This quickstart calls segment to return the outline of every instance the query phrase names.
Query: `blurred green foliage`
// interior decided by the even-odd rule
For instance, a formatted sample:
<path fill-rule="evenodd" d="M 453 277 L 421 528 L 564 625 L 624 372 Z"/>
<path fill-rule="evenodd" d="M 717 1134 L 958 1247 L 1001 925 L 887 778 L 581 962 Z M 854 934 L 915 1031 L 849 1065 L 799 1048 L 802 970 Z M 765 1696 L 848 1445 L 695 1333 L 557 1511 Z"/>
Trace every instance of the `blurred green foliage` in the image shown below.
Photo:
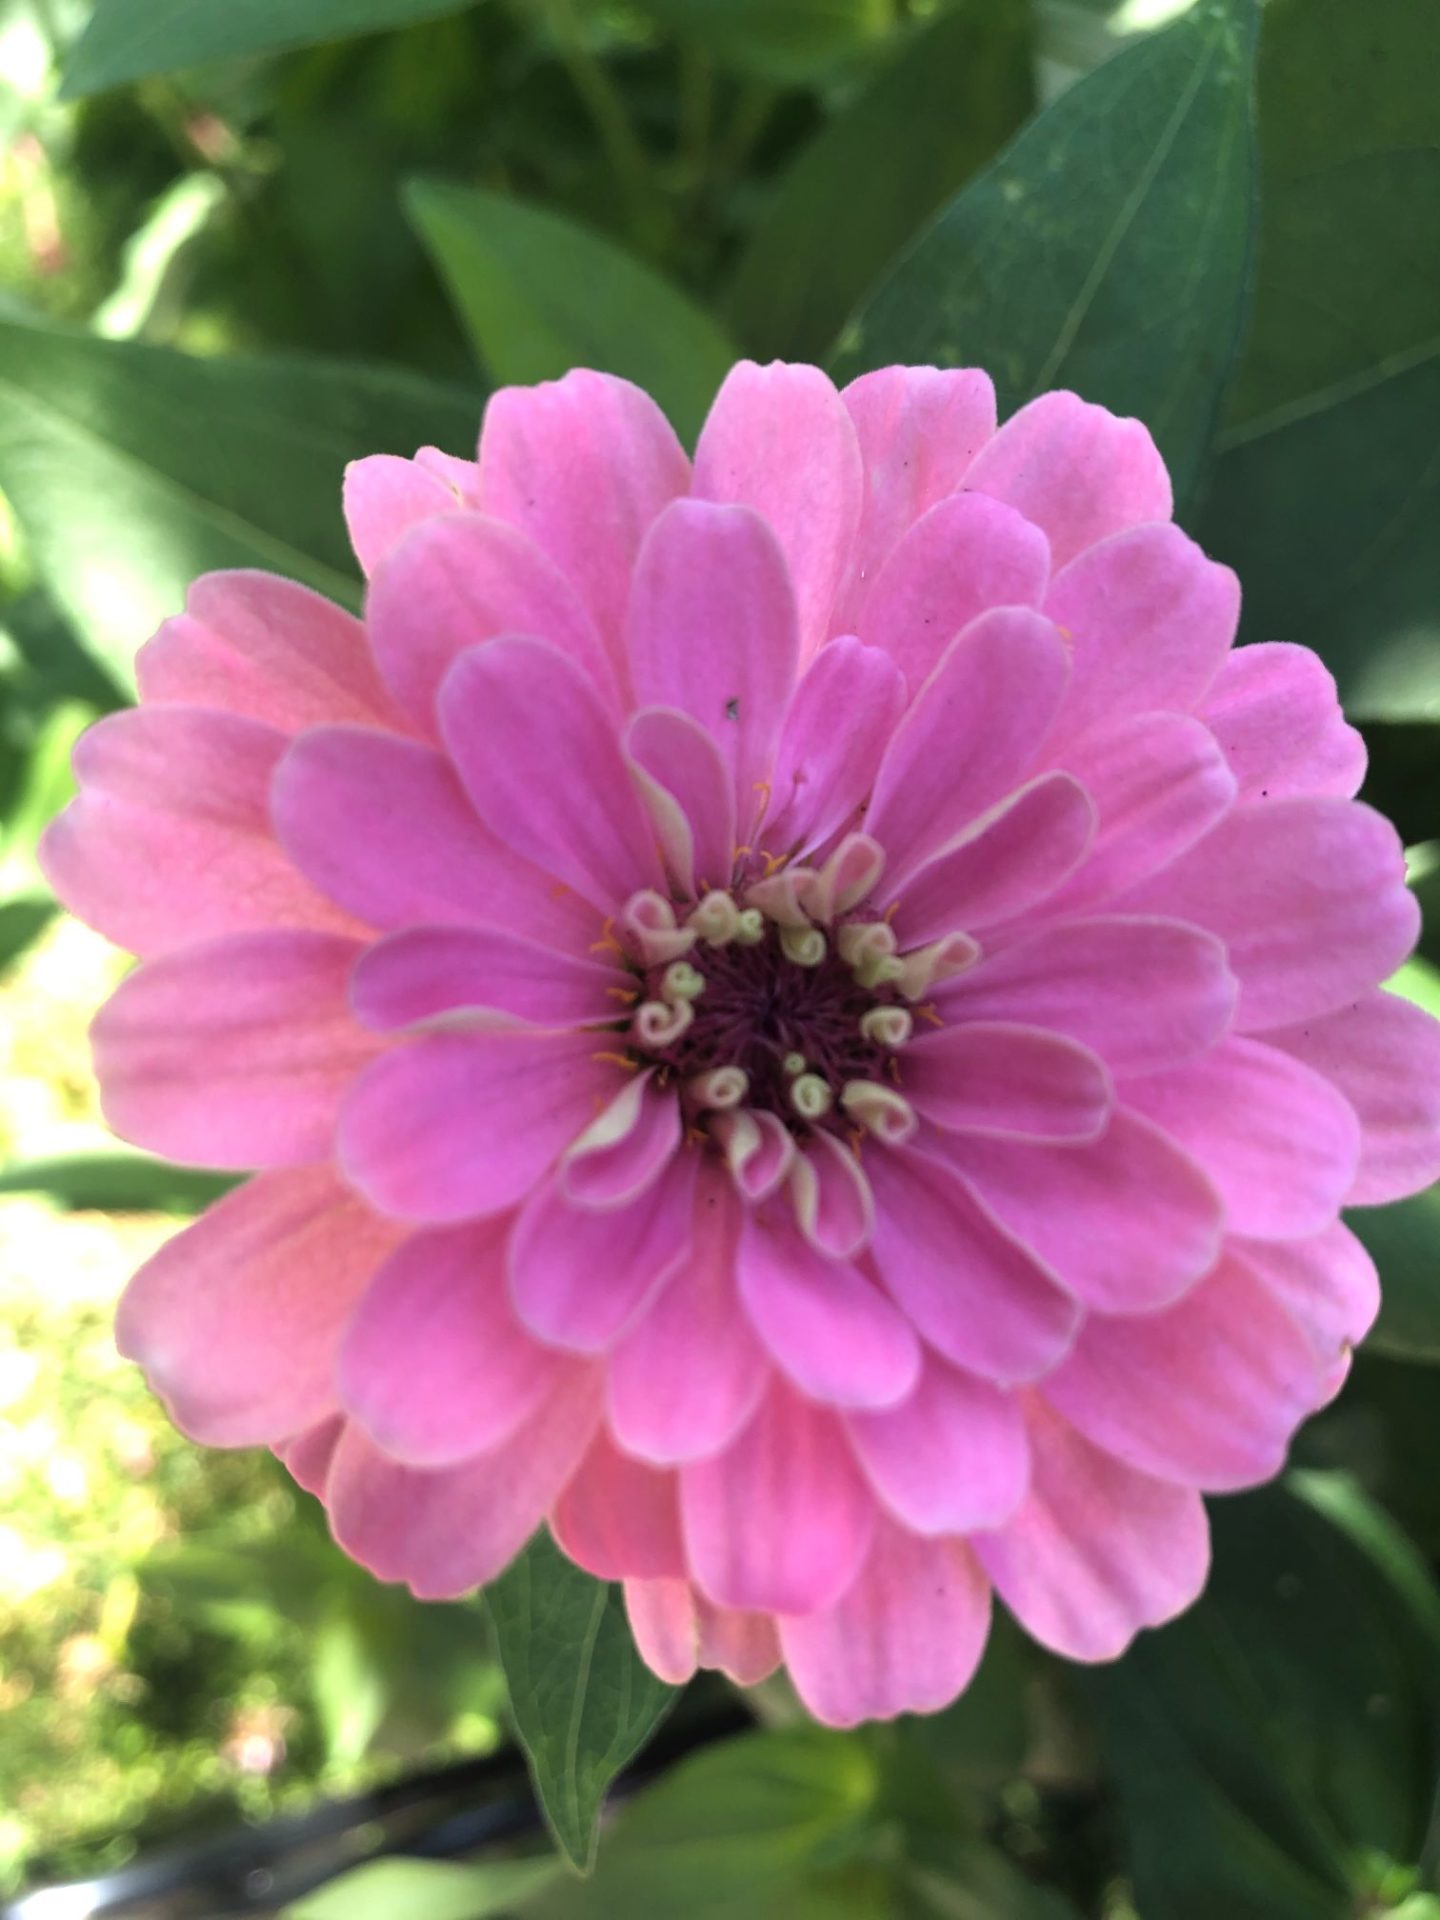
<path fill-rule="evenodd" d="M 486 388 L 588 362 L 647 384 L 689 438 L 734 353 L 816 358 L 840 372 L 925 357 L 987 364 L 1007 409 L 1054 383 L 1147 419 L 1176 470 L 1182 519 L 1245 580 L 1246 636 L 1306 640 L 1328 659 L 1372 748 L 1369 791 L 1414 843 L 1429 962 L 1440 962 L 1440 544 L 1434 539 L 1440 425 L 1440 12 L 1425 0 L 803 0 L 0 0 L 0 1888 L 107 1868 L 168 1834 L 267 1814 L 500 1738 L 504 1699 L 564 1848 L 585 1860 L 605 1785 L 669 1703 L 638 1675 L 613 1596 L 533 1548 L 493 1596 L 498 1663 L 482 1608 L 423 1608 L 352 1569 L 269 1457 L 201 1455 L 175 1435 L 108 1340 L 110 1306 L 128 1268 L 218 1183 L 116 1150 L 97 1123 L 80 1029 L 120 964 L 45 900 L 35 838 L 69 793 L 68 749 L 92 716 L 129 699 L 133 650 L 205 567 L 271 565 L 353 602 L 359 594 L 338 511 L 340 467 L 357 452 L 471 446 Z M 783 1684 L 758 1691 L 756 1730 L 695 1756 L 616 1810 L 588 1881 L 539 1861 L 376 1862 L 294 1909 L 298 1920 L 481 1920 L 485 1914 L 724 1920 L 1357 1920 L 1436 1920 L 1440 1872 L 1440 1495 L 1440 1190 L 1356 1221 L 1383 1269 L 1387 1308 L 1345 1394 L 1301 1437 L 1295 1486 L 1216 1503 L 1216 1580 L 1197 1609 L 1110 1669 L 1077 1679 L 1000 1621 L 977 1682 L 947 1714 L 840 1737 L 804 1727 Z M 1433 1005 L 1440 977 L 1420 964 L 1397 985 Z"/>

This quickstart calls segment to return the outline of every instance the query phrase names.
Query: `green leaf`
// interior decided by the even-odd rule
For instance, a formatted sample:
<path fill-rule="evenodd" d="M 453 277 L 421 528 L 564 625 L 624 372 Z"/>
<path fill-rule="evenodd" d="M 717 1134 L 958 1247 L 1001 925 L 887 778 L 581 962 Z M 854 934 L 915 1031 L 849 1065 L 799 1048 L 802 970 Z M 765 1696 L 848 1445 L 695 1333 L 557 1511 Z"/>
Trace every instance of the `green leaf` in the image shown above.
<path fill-rule="evenodd" d="M 1174 25 L 1123 50 L 1041 113 L 990 168 L 958 197 L 854 318 L 838 359 L 845 377 L 894 362 L 982 365 L 995 378 L 1003 414 L 1050 388 L 1067 387 L 1151 427 L 1184 500 L 1206 455 L 1242 321 L 1253 209 L 1252 82 L 1255 0 L 1199 0 Z"/>
<path fill-rule="evenodd" d="M 710 51 L 728 65 L 783 83 L 806 83 L 823 78 L 874 44 L 891 27 L 894 17 L 894 0 L 638 0 L 639 9 L 681 38 Z"/>
<path fill-rule="evenodd" d="M 259 55 L 427 21 L 464 10 L 474 0 L 99 0 L 89 24 L 74 46 L 63 76 L 62 98 L 86 95 L 155 73 L 166 73 L 216 60 Z"/>
<path fill-rule="evenodd" d="M 213 567 L 259 567 L 291 575 L 341 600 L 357 602 L 357 583 L 340 512 L 340 487 L 346 462 L 369 452 L 411 453 L 427 441 L 458 452 L 473 447 L 480 411 L 479 399 L 406 373 L 358 364 L 296 358 L 195 358 L 172 351 L 4 321 L 0 323 L 0 485 L 23 529 L 33 564 L 87 649 L 121 686 L 129 686 L 132 653 L 162 619 L 180 609 L 189 580 Z"/>
<path fill-rule="evenodd" d="M 53 900 L 41 898 L 22 898 L 0 903 L 0 976 L 18 962 L 44 931 L 57 910 Z"/>
<path fill-rule="evenodd" d="M 1440 1608 L 1426 1575 L 1381 1517 L 1352 1492 L 1342 1495 L 1348 1523 L 1338 1527 L 1339 1508 L 1306 1477 L 1291 1492 L 1275 1489 L 1214 1505 L 1215 1566 L 1207 1594 L 1179 1623 L 1141 1637 L 1122 1663 L 1088 1676 L 1087 1688 L 1100 1710 L 1129 1840 L 1129 1865 L 1139 1911 L 1154 1920 L 1328 1920 L 1369 1909 L 1378 1862 L 1414 1866 L 1426 1841 L 1440 1751 Z"/>
<path fill-rule="evenodd" d="M 612 1779 L 639 1750 L 676 1699 L 676 1691 L 655 1678 L 636 1653 L 619 1589 L 583 1574 L 542 1533 L 486 1594 L 517 1732 L 526 1751 L 540 1804 L 565 1855 L 584 1872 L 594 1863 L 600 1807 Z"/>
<path fill-rule="evenodd" d="M 682 437 L 693 438 L 720 382 L 738 355 L 718 323 L 663 277 L 608 239 L 559 214 L 494 192 L 417 180 L 406 193 L 411 218 L 436 261 L 482 361 L 494 382 L 529 383 L 560 376 L 575 365 L 624 376 L 642 386 L 664 409 Z"/>
<path fill-rule="evenodd" d="M 556 1876 L 556 1862 L 549 1859 L 502 1861 L 482 1865 L 391 1859 L 364 1865 L 286 1909 L 286 1920 L 502 1920 L 525 1909 L 527 1902 Z"/>
<path fill-rule="evenodd" d="M 943 1868 L 930 1863 L 908 1866 L 902 1875 L 915 1920 L 1080 1920 L 1077 1911 L 1059 1894 L 1024 1877 L 998 1850 L 979 1841 L 963 1840 L 951 1846 L 951 1858 Z"/>
<path fill-rule="evenodd" d="M 824 127 L 786 174 L 752 229 L 731 283 L 726 311 L 748 350 L 758 355 L 820 360 L 828 353 L 846 319 L 915 233 L 1020 125 L 1033 104 L 1028 6 L 1021 0 L 962 0 L 914 37 L 858 98 Z"/>
<path fill-rule="evenodd" d="M 239 1183 L 239 1176 L 176 1166 L 138 1154 L 119 1151 L 23 1162 L 0 1169 L 0 1194 L 41 1193 L 69 1211 L 196 1213 Z"/>
<path fill-rule="evenodd" d="M 1440 254 L 1432 240 L 1440 225 L 1440 10 L 1408 0 L 1271 0 L 1265 9 L 1260 65 L 1263 204 L 1254 328 L 1237 384 L 1201 536 L 1246 582 L 1244 636 L 1299 639 L 1321 651 L 1354 718 L 1401 720 L 1440 716 L 1440 549 L 1432 534 L 1440 495 Z"/>
<path fill-rule="evenodd" d="M 800 1904 L 805 1888 L 819 1872 L 841 1870 L 869 1833 L 878 1782 L 873 1760 L 862 1740 L 811 1727 L 742 1735 L 692 1755 L 626 1807 L 608 1836 L 593 1878 L 561 1888 L 540 1905 L 545 1920 L 616 1920 L 617 1916 L 683 1915 L 686 1920 L 777 1920 L 813 1910 Z M 855 1904 L 819 1908 L 846 1917 Z"/>

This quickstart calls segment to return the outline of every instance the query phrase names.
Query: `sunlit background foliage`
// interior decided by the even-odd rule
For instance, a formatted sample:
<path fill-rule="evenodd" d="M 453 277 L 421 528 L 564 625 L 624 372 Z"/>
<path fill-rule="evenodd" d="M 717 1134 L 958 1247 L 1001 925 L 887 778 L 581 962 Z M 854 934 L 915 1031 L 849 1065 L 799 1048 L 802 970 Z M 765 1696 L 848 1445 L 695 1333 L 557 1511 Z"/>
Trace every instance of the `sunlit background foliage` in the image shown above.
<path fill-rule="evenodd" d="M 117 1152 L 96 1117 L 83 1024 L 124 963 L 44 900 L 33 846 L 68 791 L 68 748 L 90 718 L 130 698 L 132 652 L 207 566 L 267 565 L 357 600 L 337 508 L 340 467 L 359 452 L 471 446 L 485 389 L 590 363 L 640 380 L 688 437 L 737 353 L 819 359 L 845 375 L 893 359 L 986 364 L 1008 410 L 1041 386 L 1069 385 L 1151 424 L 1176 472 L 1180 518 L 1245 579 L 1248 637 L 1299 639 L 1323 652 L 1372 748 L 1371 796 L 1399 820 L 1419 890 L 1440 908 L 1440 10 L 1426 0 L 445 0 L 0 0 L 0 1893 L 103 1874 L 178 1836 L 232 1828 L 521 1739 L 563 1850 L 584 1862 L 602 1789 L 670 1702 L 634 1675 L 612 1600 L 538 1548 L 483 1607 L 423 1608 L 354 1571 L 269 1456 L 204 1456 L 175 1436 L 109 1338 L 109 1314 L 128 1270 L 219 1184 Z M 1440 1190 L 1361 1223 L 1387 1281 L 1387 1310 L 1341 1401 L 1306 1434 L 1289 1488 L 1216 1503 L 1216 1579 L 1201 1606 L 1106 1672 L 1066 1673 L 1002 1622 L 972 1693 L 937 1719 L 841 1737 L 807 1729 L 775 1686 L 749 1703 L 757 1724 L 667 1769 L 607 1822 L 593 1878 L 555 1878 L 538 1832 L 505 1860 L 377 1863 L 293 1909 L 309 1920 L 478 1920 L 485 1914 L 996 1920 L 1438 1920 L 1440 1758 Z M 1438 916 L 1399 987 L 1440 1008 Z M 702 1727 L 729 1712 L 716 1684 L 676 1716 Z M 582 1689 L 572 1669 L 579 1622 L 595 1649 Z"/>

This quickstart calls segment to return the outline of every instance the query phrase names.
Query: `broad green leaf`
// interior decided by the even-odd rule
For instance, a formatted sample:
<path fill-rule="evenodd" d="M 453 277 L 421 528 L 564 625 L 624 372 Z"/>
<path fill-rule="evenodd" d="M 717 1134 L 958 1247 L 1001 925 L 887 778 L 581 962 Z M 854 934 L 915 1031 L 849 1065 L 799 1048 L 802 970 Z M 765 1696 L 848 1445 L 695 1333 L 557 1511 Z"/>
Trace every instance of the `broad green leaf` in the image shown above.
<path fill-rule="evenodd" d="M 676 1698 L 676 1691 L 655 1678 L 636 1653 L 619 1589 L 580 1572 L 542 1533 L 486 1594 L 516 1729 L 525 1749 L 541 1805 L 564 1854 L 584 1872 L 594 1861 L 600 1810 L 610 1782 L 643 1745 Z"/>
<path fill-rule="evenodd" d="M 364 1865 L 286 1909 L 286 1920 L 508 1920 L 508 1916 L 523 1912 L 534 1894 L 555 1878 L 558 1868 L 553 1858 L 475 1864 L 391 1859 Z"/>
<path fill-rule="evenodd" d="M 987 171 L 963 191 L 855 316 L 842 344 L 837 370 L 846 377 L 894 362 L 982 365 L 995 380 L 1003 414 L 1047 389 L 1061 387 L 1147 422 L 1170 466 L 1179 500 L 1185 500 L 1206 455 L 1243 317 L 1252 220 L 1254 0 L 1199 0 L 1174 25 L 1125 49 L 1042 112 Z"/>
<path fill-rule="evenodd" d="M 63 76 L 63 97 L 89 94 L 154 73 L 166 73 L 212 61 L 267 53 L 418 23 L 461 11 L 475 0 L 98 0 L 93 16 L 72 51 Z"/>
<path fill-rule="evenodd" d="M 1213 1505 L 1215 1564 L 1207 1594 L 1180 1622 L 1141 1637 L 1119 1665 L 1089 1675 L 1086 1688 L 1099 1709 L 1121 1802 L 1137 1908 L 1153 1920 L 1333 1920 L 1365 1910 L 1384 1862 L 1407 1868 L 1418 1862 L 1429 1825 L 1440 1744 L 1440 1636 L 1429 1578 L 1357 1494 L 1343 1496 L 1352 1516 L 1343 1529 L 1325 1514 L 1306 1476 L 1296 1492 L 1275 1489 Z"/>
<path fill-rule="evenodd" d="M 1206 544 L 1240 571 L 1245 584 L 1246 636 L 1303 640 L 1325 656 L 1354 717 L 1398 720 L 1440 716 L 1440 549 L 1433 537 L 1440 482 L 1435 450 L 1440 416 L 1440 197 L 1440 10 L 1408 0 L 1271 0 L 1265 9 L 1260 68 L 1263 195 L 1255 315 L 1201 532 Z"/>
<path fill-rule="evenodd" d="M 237 1176 L 175 1166 L 138 1154 L 119 1151 L 16 1163 L 0 1169 L 0 1194 L 38 1193 L 71 1211 L 196 1213 L 239 1183 Z"/>
<path fill-rule="evenodd" d="M 1224 438 L 1198 534 L 1208 551 L 1237 569 L 1244 587 L 1244 637 L 1297 640 L 1317 650 L 1335 675 L 1352 719 L 1419 720 L 1440 718 L 1440 544 L 1433 535 L 1440 504 L 1440 339 L 1435 350 L 1367 383 L 1352 382 L 1311 404 L 1297 403 L 1242 425 Z"/>
<path fill-rule="evenodd" d="M 718 323 L 663 277 L 605 237 L 557 213 L 494 192 L 418 180 L 406 192 L 410 214 L 444 278 L 481 359 L 494 382 L 528 383 L 560 376 L 572 367 L 585 366 L 626 377 L 643 387 L 663 407 L 682 436 L 693 440 L 717 387 L 737 355 Z"/>
<path fill-rule="evenodd" d="M 639 10 L 687 41 L 711 51 L 726 64 L 783 83 L 804 83 L 822 78 L 875 43 L 890 28 L 895 16 L 894 0 L 637 0 Z"/>
<path fill-rule="evenodd" d="M 911 1903 L 907 1911 L 917 1920 L 1080 1920 L 1077 1911 L 1061 1895 L 1026 1878 L 995 1848 L 977 1840 L 964 1840 L 952 1846 L 951 1857 L 943 1867 L 930 1862 L 907 1865 L 901 1875 Z"/>
<path fill-rule="evenodd" d="M 1426 243 L 1440 228 L 1440 102 L 1434 80 L 1440 65 L 1440 16 L 1410 0 L 1268 0 L 1263 18 L 1259 73 L 1262 203 L 1253 322 L 1227 415 L 1235 425 L 1296 404 L 1312 409 L 1338 382 L 1371 381 L 1396 357 L 1440 354 L 1440 251 Z"/>
<path fill-rule="evenodd" d="M 209 568 L 258 567 L 288 574 L 353 605 L 359 588 L 340 513 L 340 486 L 346 461 L 374 451 L 409 453 L 428 441 L 458 453 L 474 445 L 480 410 L 478 398 L 405 373 L 358 364 L 296 358 L 199 358 L 0 320 L 0 485 L 25 533 L 34 567 L 86 646 L 122 687 L 129 684 L 132 653 L 162 619 L 180 609 L 188 582 Z"/>
<path fill-rule="evenodd" d="M 1028 10 L 1023 0 L 961 0 L 908 42 L 895 60 L 805 148 L 759 215 L 735 271 L 725 309 L 747 349 L 758 355 L 820 360 L 828 353 L 847 317 L 917 231 L 1014 132 L 1034 104 Z"/>
<path fill-rule="evenodd" d="M 56 912 L 55 903 L 51 899 L 26 897 L 0 903 L 0 976 L 18 962 L 43 932 Z"/>
<path fill-rule="evenodd" d="M 862 1740 L 810 1727 L 743 1735 L 692 1755 L 628 1805 L 608 1834 L 593 1878 L 558 1889 L 540 1904 L 545 1920 L 616 1920 L 616 1916 L 684 1915 L 687 1920 L 777 1920 L 812 1910 L 801 1903 L 807 1886 L 821 1869 L 843 1870 L 870 1829 L 878 1783 L 874 1761 Z M 855 1903 L 818 1908 L 848 1917 Z M 861 1875 L 856 1892 L 866 1898 L 866 1879 Z"/>

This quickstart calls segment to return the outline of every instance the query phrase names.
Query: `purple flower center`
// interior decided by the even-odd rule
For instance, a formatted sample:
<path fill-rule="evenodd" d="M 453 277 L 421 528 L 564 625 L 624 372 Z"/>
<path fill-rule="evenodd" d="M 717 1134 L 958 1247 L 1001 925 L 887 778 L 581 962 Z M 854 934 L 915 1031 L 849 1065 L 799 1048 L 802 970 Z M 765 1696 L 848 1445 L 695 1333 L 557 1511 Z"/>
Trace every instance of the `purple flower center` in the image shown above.
<path fill-rule="evenodd" d="M 672 1078 L 682 1086 L 717 1069 L 738 1068 L 748 1081 L 742 1104 L 772 1112 L 797 1133 L 829 1115 L 841 1116 L 839 1103 L 844 1087 L 853 1082 L 899 1082 L 898 1060 L 862 1023 L 875 1008 L 900 1005 L 891 986 L 866 987 L 832 944 L 816 965 L 802 965 L 785 953 L 778 928 L 768 924 L 759 943 L 693 949 L 686 962 L 703 985 L 690 1001 L 694 1016 L 676 1039 L 648 1054 L 660 1066 L 661 1084 Z M 801 1075 L 815 1076 L 827 1088 L 831 1101 L 824 1114 L 805 1115 L 796 1105 L 794 1091 Z M 645 998 L 665 998 L 669 968 L 655 967 L 645 974 Z"/>

